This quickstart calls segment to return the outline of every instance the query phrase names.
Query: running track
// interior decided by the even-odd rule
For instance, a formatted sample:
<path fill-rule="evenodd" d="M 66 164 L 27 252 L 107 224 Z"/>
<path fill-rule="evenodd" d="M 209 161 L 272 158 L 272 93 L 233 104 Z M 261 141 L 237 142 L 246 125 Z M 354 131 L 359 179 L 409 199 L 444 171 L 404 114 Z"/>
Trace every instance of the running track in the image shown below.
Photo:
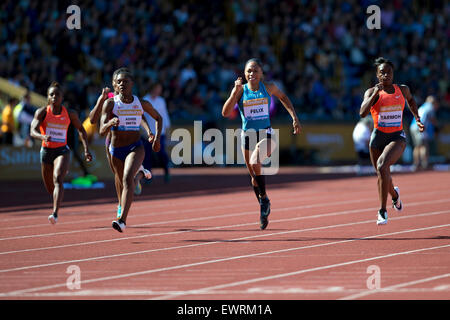
<path fill-rule="evenodd" d="M 152 184 L 143 186 L 143 194 L 135 199 L 130 211 L 127 230 L 122 235 L 110 227 L 115 211 L 114 193 L 109 184 L 106 191 L 87 190 L 83 191 L 67 190 L 57 226 L 50 226 L 47 221 L 50 201 L 40 184 L 21 184 L 22 192 L 17 196 L 32 200 L 19 202 L 11 196 L 18 195 L 19 184 L 9 186 L 10 193 L 3 192 L 10 200 L 2 199 L 0 235 L 0 299 L 150 299 L 215 300 L 268 299 L 450 299 L 450 172 L 424 172 L 412 174 L 394 174 L 394 183 L 400 187 L 404 210 L 400 213 L 388 208 L 389 222 L 385 227 L 375 224 L 378 206 L 375 176 L 363 177 L 313 174 L 297 169 L 282 169 L 277 177 L 268 177 L 268 191 L 272 205 L 269 227 L 264 231 L 259 230 L 259 209 L 243 168 L 213 169 L 221 174 L 210 176 L 200 169 L 176 170 L 171 183 L 165 186 L 158 178 Z M 81 288 L 72 290 L 67 287 L 69 265 L 80 269 Z M 381 286 L 378 290 L 368 288 L 369 268 L 377 268 Z M 171 194 L 167 192 L 171 186 L 178 191 Z M 197 188 L 202 183 L 206 188 Z"/>

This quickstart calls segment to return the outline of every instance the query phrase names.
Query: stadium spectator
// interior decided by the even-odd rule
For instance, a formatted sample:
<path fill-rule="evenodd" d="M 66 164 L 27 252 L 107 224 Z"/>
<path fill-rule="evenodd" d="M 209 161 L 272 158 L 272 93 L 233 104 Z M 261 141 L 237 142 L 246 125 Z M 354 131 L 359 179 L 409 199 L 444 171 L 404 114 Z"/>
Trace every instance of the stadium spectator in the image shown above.
<path fill-rule="evenodd" d="M 377 3 L 381 8 L 381 30 L 371 30 L 366 27 L 367 14 L 365 9 L 374 2 L 365 0 L 319 1 L 288 1 L 262 0 L 250 3 L 244 0 L 187 2 L 180 5 L 176 2 L 160 0 L 142 2 L 137 0 L 119 1 L 85 0 L 81 6 L 82 17 L 81 30 L 67 30 L 66 25 L 66 2 L 46 0 L 38 1 L 19 1 L 7 0 L 0 3 L 0 43 L 0 74 L 14 83 L 18 83 L 44 94 L 48 77 L 63 82 L 76 94 L 68 100 L 73 105 L 88 107 L 86 92 L 91 92 L 108 84 L 113 71 L 121 65 L 135 70 L 135 93 L 145 94 L 149 82 L 161 81 L 170 117 L 175 122 L 197 119 L 215 120 L 217 113 L 206 104 L 214 90 L 223 102 L 230 89 L 227 85 L 239 76 L 243 67 L 241 63 L 256 55 L 270 67 L 265 72 L 268 80 L 283 83 L 286 94 L 301 103 L 304 116 L 309 119 L 341 119 L 356 120 L 355 103 L 348 104 L 347 99 L 355 92 L 362 92 L 376 81 L 370 72 L 372 60 L 382 52 L 396 65 L 396 78 L 401 83 L 406 83 L 412 90 L 418 103 L 422 104 L 427 96 L 434 95 L 441 105 L 440 112 L 449 116 L 450 108 L 448 96 L 450 63 L 449 38 L 450 2 L 441 0 L 429 1 L 396 0 L 391 3 Z M 287 112 L 280 108 L 281 112 L 277 117 L 289 119 Z M 326 94 L 320 100 L 313 94 L 318 90 Z M 309 83 L 311 78 L 319 79 L 313 84 Z"/>
<path fill-rule="evenodd" d="M 167 147 L 166 136 L 169 132 L 171 124 L 170 119 L 165 100 L 161 95 L 163 90 L 162 86 L 158 81 L 150 87 L 150 93 L 144 96 L 143 99 L 149 101 L 157 112 L 160 114 L 163 120 L 163 125 L 160 140 L 160 151 L 155 153 L 156 157 L 161 163 L 164 170 L 164 179 L 167 183 L 170 179 L 169 166 L 169 157 L 166 148 Z M 145 151 L 145 157 L 143 162 L 144 168 L 151 171 L 152 167 L 152 157 L 153 153 L 152 146 L 147 139 L 143 139 Z M 144 115 L 150 128 L 151 132 L 156 132 L 155 123 L 155 119 L 151 117 L 148 113 L 144 112 Z"/>
<path fill-rule="evenodd" d="M 2 144 L 11 145 L 13 144 L 13 136 L 15 129 L 14 119 L 13 114 L 13 107 L 16 105 L 17 101 L 15 98 L 9 98 L 8 103 L 4 108 L 2 112 L 2 121 L 1 126 L 2 140 L 1 138 Z"/>
<path fill-rule="evenodd" d="M 26 145 L 24 146 L 30 147 L 34 144 L 30 134 L 30 128 L 32 120 L 33 120 L 34 114 L 37 109 L 35 106 L 31 105 L 31 99 L 29 90 L 27 90 L 24 95 L 20 102 L 14 107 L 13 112 L 13 116 L 16 129 L 21 142 L 20 143 Z"/>
<path fill-rule="evenodd" d="M 410 128 L 410 132 L 414 148 L 413 151 L 413 165 L 416 170 L 423 169 L 427 169 L 429 164 L 430 145 L 434 138 L 438 125 L 436 117 L 436 113 L 439 107 L 439 105 L 434 96 L 429 96 L 424 104 L 418 109 L 418 113 L 421 120 L 425 127 L 425 131 L 420 132 L 415 119 L 411 123 Z"/>

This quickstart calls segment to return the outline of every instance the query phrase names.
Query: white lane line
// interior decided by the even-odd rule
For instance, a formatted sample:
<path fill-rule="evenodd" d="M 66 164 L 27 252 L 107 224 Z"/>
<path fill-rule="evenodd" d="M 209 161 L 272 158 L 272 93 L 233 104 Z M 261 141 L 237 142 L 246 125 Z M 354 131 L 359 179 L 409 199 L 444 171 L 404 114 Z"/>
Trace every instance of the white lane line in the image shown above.
<path fill-rule="evenodd" d="M 210 211 L 216 209 L 237 208 L 235 207 L 241 208 L 243 204 L 241 201 L 237 201 L 240 197 L 235 197 L 232 204 L 225 204 L 214 206 L 205 206 L 207 202 L 203 200 L 197 203 L 201 206 L 188 209 L 183 209 L 182 213 L 206 211 Z M 132 203 L 132 210 L 136 209 L 149 208 L 151 213 L 140 214 L 139 217 L 153 217 L 161 215 L 179 214 L 180 210 L 174 210 L 158 211 L 154 212 L 155 207 L 151 204 L 142 204 L 141 206 L 139 200 Z M 288 192 L 281 197 L 277 197 L 277 201 L 281 203 L 296 202 L 306 200 L 315 202 L 316 200 L 323 199 L 323 196 L 317 196 L 317 195 L 317 191 L 310 193 L 316 196 L 309 196 L 302 193 L 302 197 L 298 197 L 295 193 L 295 197 Z M 103 218 L 89 219 L 79 219 L 75 221 L 60 221 L 57 225 L 68 225 L 101 221 L 105 221 L 104 216 Z M 48 221 L 47 223 L 37 224 L 23 225 L 11 227 L 0 228 L 0 231 L 7 230 L 13 230 L 39 227 L 44 226 L 49 226 Z M 78 210 L 73 212 L 68 212 L 63 214 L 64 217 L 69 216 L 74 216 L 74 212 L 79 212 Z M 250 202 L 246 201 L 243 205 L 255 206 L 255 202 Z M 217 204 L 218 200 L 208 201 Z M 365 194 L 367 193 L 361 190 L 360 194 Z M 242 198 L 249 199 L 248 195 Z M 12 219 L 1 220 L 3 221 L 12 220 Z M 434 194 L 439 193 L 439 191 L 432 193 Z M 111 215 L 113 215 L 114 211 L 111 211 Z M 42 216 L 38 219 L 43 220 Z M 39 218 L 35 216 L 32 218 Z M 223 203 L 229 203 L 228 201 Z"/>
<path fill-rule="evenodd" d="M 362 240 L 381 237 L 391 235 L 414 232 L 446 227 L 450 226 L 450 224 L 434 226 L 414 229 L 410 229 L 365 237 L 331 242 L 319 244 L 269 251 L 251 254 L 235 256 L 225 258 L 209 260 L 193 263 L 147 270 L 125 274 L 91 279 L 87 280 L 83 280 L 83 284 L 104 281 L 110 281 L 125 278 L 173 270 L 181 269 L 198 266 L 222 262 L 268 255 L 278 253 L 288 252 L 332 245 L 347 243 Z M 52 285 L 25 289 L 14 291 L 7 293 L 1 293 L 0 296 L 20 295 L 20 294 L 58 288 L 66 286 L 66 283 Z M 354 225 L 366 223 L 373 223 L 373 219 L 368 221 L 362 221 L 351 224 L 344 224 L 347 225 Z M 327 227 L 311 228 L 311 230 L 316 230 L 336 227 L 338 226 L 329 226 Z M 255 238 L 259 236 L 254 236 L 248 237 L 234 239 L 234 241 L 243 240 L 250 238 Z M 208 288 L 201 290 L 217 289 L 225 285 Z M 265 279 L 273 277 L 282 277 L 279 275 L 256 279 Z M 375 258 L 368 258 L 370 259 L 356 260 L 359 261 L 369 261 Z M 434 248 L 441 248 L 450 246 L 450 244 L 445 246 L 433 247 Z M 122 256 L 129 255 L 129 253 L 125 254 L 113 255 L 116 256 Z M 66 260 L 64 263 L 69 263 L 78 262 L 77 260 L 68 262 Z M 192 246 L 206 245 L 210 243 L 204 244 L 196 244 Z M 255 282 L 257 281 L 253 279 L 244 281 Z M 79 262 L 84 261 L 91 260 L 93 259 L 83 259 Z M 162 249 L 157 249 L 155 250 L 147 250 L 150 251 L 159 251 Z M 307 270 L 321 270 L 316 268 L 315 268 Z M 227 284 L 225 287 L 232 286 L 234 285 Z M 385 257 L 390 256 L 393 254 L 382 256 Z M 98 256 L 93 260 L 99 260 Z M 241 283 L 241 281 L 236 284 L 237 285 Z M 57 264 L 63 264 L 62 262 Z"/>
<path fill-rule="evenodd" d="M 112 231 L 110 227 L 100 227 L 96 228 L 93 228 L 76 230 L 61 232 L 46 233 L 42 234 L 26 235 L 0 238 L 0 241 L 34 238 L 72 234 L 84 232 Z M 292 210 L 301 209 L 307 209 L 320 207 L 334 205 L 350 204 L 355 203 L 366 202 L 374 199 L 371 198 L 364 198 L 360 199 L 346 201 L 330 202 L 325 203 L 321 202 L 311 205 L 304 205 L 285 208 L 278 208 L 272 212 Z M 231 217 L 236 216 L 252 214 L 255 214 L 255 211 L 248 211 L 246 212 L 242 212 L 235 214 L 231 214 L 215 216 L 211 216 L 181 220 L 173 220 L 169 223 L 178 222 L 187 222 L 207 220 L 227 216 Z M 134 225 L 137 226 L 149 226 L 168 223 L 167 221 L 163 222 L 153 222 Z M 450 198 L 443 199 L 432 201 L 435 203 L 450 202 Z M 414 196 L 410 194 L 409 197 L 402 197 L 405 198 L 411 198 Z M 183 213 L 186 211 L 181 211 L 174 211 L 178 213 Z M 138 217 L 149 216 L 144 214 Z M 94 219 L 103 221 L 106 219 Z M 418 195 L 422 195 L 425 193 L 418 193 Z M 413 205 L 412 203 L 407 206 Z"/>
<path fill-rule="evenodd" d="M 189 197 L 183 197 L 183 199 L 176 199 L 174 202 L 172 198 L 168 199 L 148 200 L 135 199 L 132 205 L 132 209 L 138 209 L 151 207 L 151 209 L 158 208 L 176 207 L 185 202 L 184 198 L 192 199 Z M 72 206 L 68 207 L 64 207 L 64 216 L 72 216 L 81 210 L 92 211 L 91 207 L 99 205 L 111 207 L 111 213 L 113 213 L 117 205 L 114 198 L 110 203 L 95 203 L 86 205 L 86 201 L 80 202 L 75 208 Z M 302 192 L 301 197 L 298 197 L 298 191 L 289 191 L 283 192 L 284 197 L 279 200 L 290 199 L 295 195 L 297 197 L 293 200 L 308 200 L 312 198 L 311 195 L 317 195 L 317 190 L 309 190 L 306 192 Z M 34 219 L 42 220 L 42 216 L 30 215 L 31 216 L 23 217 L 7 218 L 1 221 L 3 222 L 16 221 L 20 221 Z M 235 195 L 231 194 L 223 195 L 223 197 L 227 198 L 231 197 L 235 200 L 242 199 L 242 200 L 251 198 L 250 193 L 244 195 L 240 192 Z M 218 199 L 210 199 L 210 195 L 205 195 L 206 199 L 199 199 L 198 203 L 201 203 L 201 208 L 205 208 L 205 204 L 213 203 L 217 205 Z M 26 225 L 24 226 L 0 228 L 0 230 L 5 230 L 11 228 L 31 227 L 34 225 Z M 359 189 L 358 192 L 364 194 L 368 191 Z M 27 210 L 22 213 L 29 213 L 33 210 Z M 216 207 L 208 207 L 211 208 L 219 208 L 224 206 L 218 206 Z M 45 209 L 45 212 L 47 212 L 52 209 Z M 14 215 L 19 213 L 22 211 L 16 212 L 15 210 Z M 167 213 L 165 212 L 157 212 L 157 214 L 162 213 Z M 161 202 L 155 204 L 154 201 Z M 229 207 L 235 206 L 239 206 L 235 204 Z M 195 208 L 191 208 L 190 210 L 195 210 Z M 155 213 L 151 213 L 150 215 L 155 215 Z M 141 203 L 145 201 L 145 205 Z M 49 224 L 41 224 L 45 226 Z M 440 192 L 438 189 L 436 192 Z"/>
<path fill-rule="evenodd" d="M 246 215 L 254 215 L 258 212 L 255 210 L 247 211 L 235 213 L 230 213 L 221 215 L 211 216 L 204 216 L 196 218 L 182 219 L 167 221 L 144 223 L 134 225 L 133 227 L 137 227 L 157 225 L 172 223 L 188 222 L 197 221 L 209 220 L 217 218 L 230 217 Z M 45 237 L 47 236 L 64 235 L 83 232 L 91 232 L 106 231 L 111 232 L 111 227 L 99 227 L 97 228 L 93 228 L 51 233 L 42 234 L 26 235 L 1 238 L 0 237 L 0 241 Z M 323 207 L 327 207 L 331 205 L 342 205 L 354 203 L 366 202 L 370 199 L 356 199 L 358 200 L 332 202 L 326 203 L 321 203 L 310 205 L 303 205 L 284 208 L 278 208 L 273 211 L 274 212 L 301 209 L 306 209 Z M 437 201 L 450 202 L 450 199 L 446 199 L 444 200 L 439 200 Z M 185 212 L 182 210 L 177 212 L 182 215 Z"/>
<path fill-rule="evenodd" d="M 197 232 L 239 227 L 256 225 L 255 221 L 250 223 L 234 224 L 233 225 L 217 226 L 206 228 L 187 230 L 175 231 L 169 232 L 126 237 L 117 238 L 84 242 L 79 242 L 70 244 L 36 248 L 25 249 L 2 252 L 0 252 L 0 256 L 10 254 L 30 252 L 42 250 L 48 250 L 72 247 L 86 245 L 100 244 L 118 241 L 139 239 L 151 237 L 173 235 L 197 231 Z M 365 212 L 368 211 L 374 211 L 378 209 L 374 207 L 373 208 L 357 209 L 340 211 L 336 212 L 315 214 L 315 215 L 297 217 L 293 218 L 279 219 L 275 219 L 271 220 L 271 224 L 276 223 L 297 221 L 301 220 L 319 218 Z M 225 217 L 222 215 L 220 216 L 215 216 L 178 220 L 167 221 L 151 223 L 151 225 L 164 224 L 169 224 L 175 222 L 189 222 L 208 219 L 216 217 Z M 422 202 L 409 203 L 409 206 L 416 206 L 429 203 L 426 201 Z M 291 208 L 281 208 L 276 211 L 282 211 L 291 210 Z M 448 202 L 450 199 L 445 199 L 438 202 Z M 226 217 L 232 217 L 231 213 L 230 215 L 226 215 Z M 236 215 L 242 215 L 240 213 Z"/>
<path fill-rule="evenodd" d="M 340 263 L 305 269 L 298 270 L 293 272 L 277 274 L 269 276 L 240 281 L 232 282 L 214 286 L 197 289 L 189 290 L 181 294 L 173 294 L 155 298 L 150 300 L 158 300 L 169 299 L 182 296 L 183 295 L 188 295 L 209 294 L 209 291 L 221 289 L 254 283 L 293 276 L 310 272 L 319 271 L 365 262 L 387 258 L 433 250 L 450 247 L 450 244 L 438 246 L 398 252 L 379 256 L 364 259 L 354 260 Z M 360 239 L 374 238 L 379 236 L 374 236 L 372 237 L 365 237 Z M 390 234 L 399 234 L 397 232 Z M 405 231 L 407 232 L 413 232 L 412 231 Z"/>
<path fill-rule="evenodd" d="M 289 202 L 303 200 L 322 200 L 324 195 L 310 197 L 309 194 L 317 195 L 317 190 L 312 191 L 314 192 L 301 193 L 301 197 L 298 196 L 298 192 L 291 192 L 287 191 L 283 193 L 286 197 L 277 197 L 277 201 L 281 202 Z M 200 208 L 183 209 L 183 213 L 191 212 L 208 211 L 215 209 L 241 207 L 243 203 L 239 202 L 236 204 L 236 198 L 233 198 L 234 203 L 230 205 L 210 206 L 205 206 L 206 202 L 210 202 L 217 203 L 217 200 L 207 201 L 206 199 L 199 202 L 201 206 Z M 146 204 L 140 204 L 140 201 L 134 201 L 132 207 L 132 209 L 150 208 L 150 210 L 160 207 L 175 206 L 172 202 L 169 202 L 167 206 L 160 204 L 157 206 Z M 105 218 L 97 218 L 95 219 L 83 219 L 76 221 L 71 221 L 67 222 L 61 221 L 57 225 L 68 225 L 101 221 L 105 221 Z M 44 223 L 40 224 L 35 224 L 1 228 L 0 231 L 5 230 L 25 229 L 30 228 L 43 227 L 48 226 L 48 223 Z M 171 210 L 167 211 L 159 211 L 146 214 L 140 214 L 139 217 L 152 217 L 160 215 L 176 214 L 180 213 L 180 210 Z M 422 196 L 433 195 L 443 193 L 448 194 L 447 190 L 440 189 L 435 191 L 429 191 L 415 194 Z M 15 221 L 20 220 L 24 220 L 37 219 L 41 220 L 44 218 L 33 215 L 33 216 L 21 218 L 23 217 L 1 220 L 5 222 L 13 220 Z M 70 212 L 64 213 L 63 216 L 71 216 L 78 215 L 79 211 Z M 367 194 L 367 190 L 363 190 L 359 189 L 358 191 L 353 193 L 357 199 L 357 193 Z M 375 200 L 371 197 L 366 199 L 366 201 Z M 114 216 L 114 210 L 111 210 L 111 216 Z M 93 206 L 81 206 L 81 208 L 86 207 L 88 208 Z M 247 205 L 253 205 L 253 203 L 248 202 Z M 110 205 L 115 209 L 115 204 Z M 407 195 L 411 197 L 411 192 Z M 71 210 L 73 208 L 67 208 L 67 210 Z M 242 198 L 249 198 L 246 196 Z"/>
<path fill-rule="evenodd" d="M 46 292 L 26 293 L 19 295 L 22 297 L 107 297 L 126 297 L 141 296 L 180 295 L 184 295 L 186 291 L 178 290 L 163 290 L 139 289 L 118 289 L 113 288 L 109 289 L 89 289 L 69 290 L 54 292 Z M 216 297 L 219 295 L 253 295 L 257 294 L 264 295 L 291 295 L 312 294 L 316 295 L 325 294 L 356 294 L 364 290 L 362 289 L 354 289 L 337 286 L 329 286 L 331 287 L 307 288 L 298 287 L 278 288 L 267 287 L 259 288 L 251 288 L 243 290 L 224 290 L 208 291 L 207 295 Z M 450 291 L 450 288 L 439 289 L 438 286 L 433 288 L 416 288 L 394 289 L 388 291 L 391 293 L 436 293 Z"/>
<path fill-rule="evenodd" d="M 396 292 L 400 288 L 427 282 L 442 279 L 448 277 L 450 277 L 450 273 L 446 273 L 448 274 L 444 274 L 427 278 L 398 284 L 379 289 L 369 290 L 365 291 L 338 299 L 339 300 L 351 300 L 360 298 L 366 296 L 379 293 L 392 292 Z"/>

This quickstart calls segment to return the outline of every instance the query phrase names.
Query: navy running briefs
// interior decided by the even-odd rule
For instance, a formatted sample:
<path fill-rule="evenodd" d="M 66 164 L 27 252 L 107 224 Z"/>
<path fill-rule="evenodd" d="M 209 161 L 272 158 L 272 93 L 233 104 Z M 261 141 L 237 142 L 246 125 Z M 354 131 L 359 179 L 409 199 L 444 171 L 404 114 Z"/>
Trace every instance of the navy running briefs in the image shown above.
<path fill-rule="evenodd" d="M 142 140 L 140 139 L 134 143 L 127 146 L 121 147 L 114 147 L 110 144 L 109 150 L 111 155 L 123 161 L 126 159 L 127 155 L 137 148 L 143 145 Z"/>

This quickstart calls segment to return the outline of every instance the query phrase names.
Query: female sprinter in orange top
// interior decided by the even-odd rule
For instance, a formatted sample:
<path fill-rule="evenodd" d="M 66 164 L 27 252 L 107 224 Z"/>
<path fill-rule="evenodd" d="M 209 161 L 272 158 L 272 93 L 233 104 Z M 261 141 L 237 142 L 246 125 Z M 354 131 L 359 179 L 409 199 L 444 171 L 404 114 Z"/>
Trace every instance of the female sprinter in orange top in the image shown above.
<path fill-rule="evenodd" d="M 406 139 L 402 124 L 402 117 L 404 108 L 407 102 L 410 110 L 415 118 L 421 132 L 425 129 L 420 120 L 416 103 L 409 89 L 406 85 L 399 85 L 393 84 L 393 76 L 394 66 L 392 62 L 384 58 L 380 57 L 375 60 L 376 74 L 379 83 L 365 92 L 364 97 L 360 110 L 360 117 L 366 117 L 370 111 L 373 117 L 374 127 L 369 144 L 371 161 L 376 170 L 378 178 L 378 188 L 380 207 L 377 217 L 377 224 L 380 225 L 386 224 L 388 219 L 386 207 L 388 193 L 391 195 L 393 208 L 398 211 L 402 210 L 402 203 L 400 199 L 400 192 L 398 187 L 393 185 L 390 170 L 390 166 L 394 164 L 401 156 L 406 146 Z"/>
<path fill-rule="evenodd" d="M 36 110 L 30 129 L 30 134 L 33 138 L 42 140 L 42 146 L 40 151 L 41 171 L 45 186 L 48 192 L 53 195 L 53 212 L 48 218 L 51 224 L 56 224 L 58 217 L 58 211 L 64 194 L 63 180 L 69 168 L 70 158 L 70 150 L 67 144 L 67 132 L 70 122 L 78 130 L 83 147 L 86 161 L 90 162 L 92 157 L 88 149 L 87 135 L 75 111 L 66 109 L 62 104 L 63 94 L 59 84 L 54 81 L 47 90 L 48 106 Z"/>

